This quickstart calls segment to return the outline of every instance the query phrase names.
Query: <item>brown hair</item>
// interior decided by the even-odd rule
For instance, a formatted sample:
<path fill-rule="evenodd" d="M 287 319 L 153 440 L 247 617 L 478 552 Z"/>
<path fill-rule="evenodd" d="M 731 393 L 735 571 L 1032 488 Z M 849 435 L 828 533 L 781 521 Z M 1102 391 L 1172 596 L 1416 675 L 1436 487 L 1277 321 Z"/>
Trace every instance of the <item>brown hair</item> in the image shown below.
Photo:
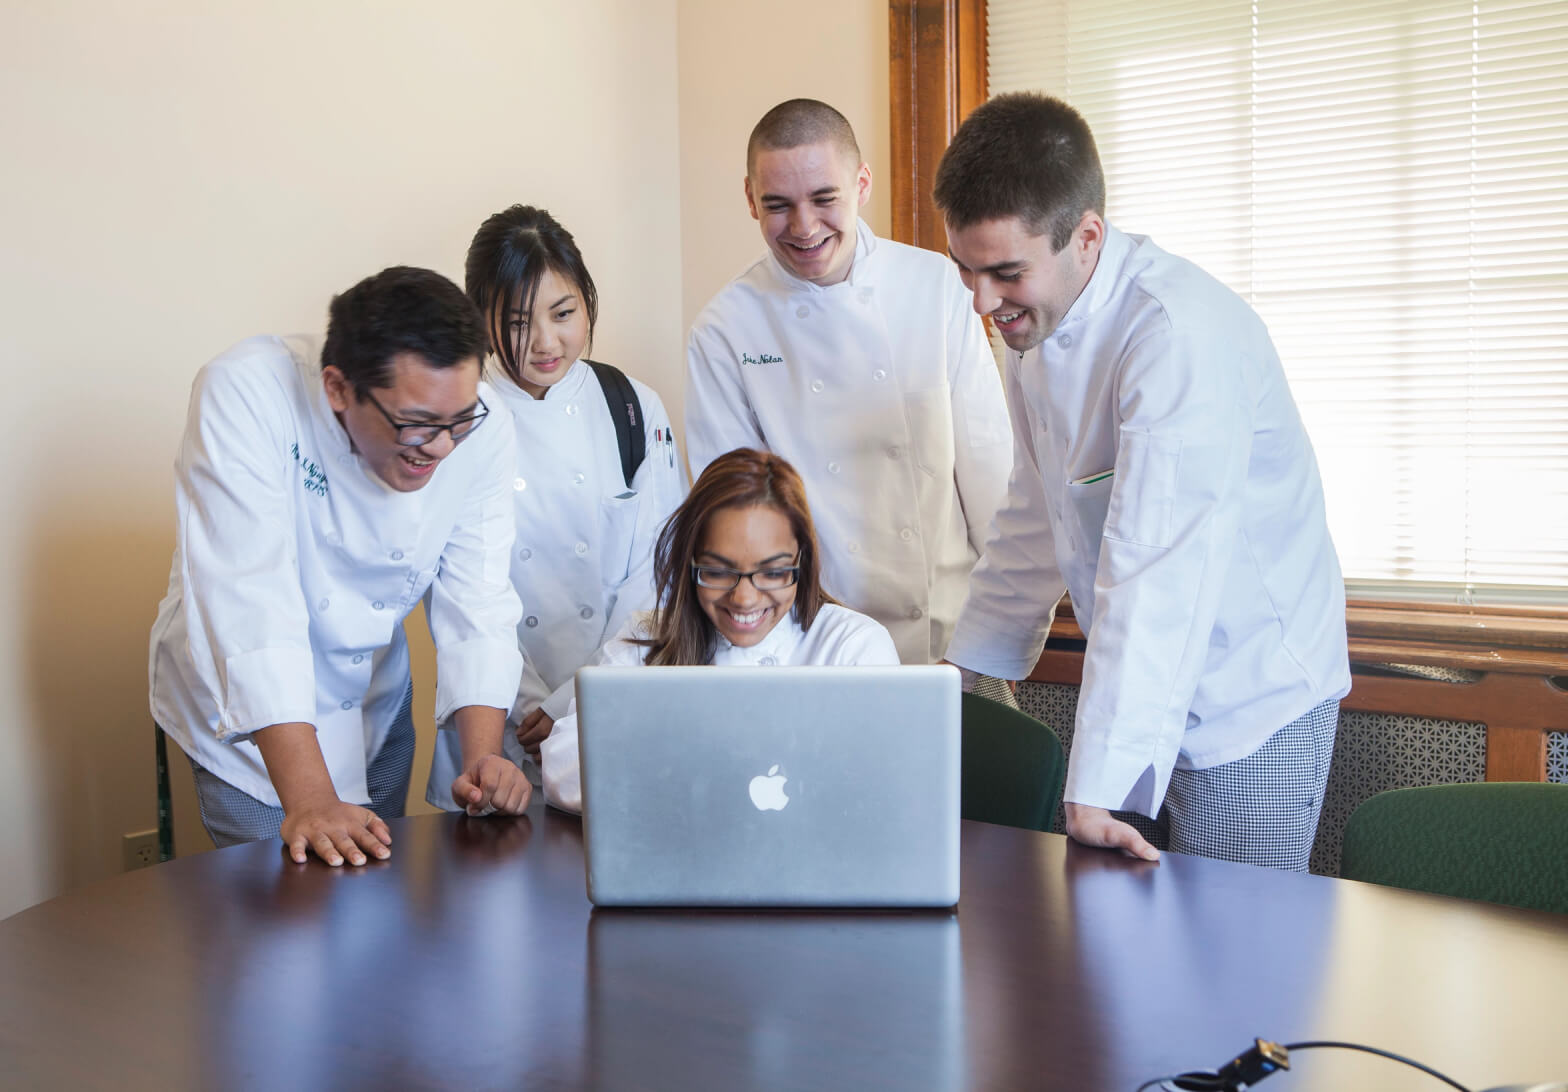
<path fill-rule="evenodd" d="M 759 151 L 786 150 L 811 144 L 830 143 L 843 155 L 852 159 L 857 168 L 861 162 L 861 153 L 850 123 L 838 110 L 818 100 L 801 98 L 785 101 L 772 108 L 758 121 L 749 138 L 747 149 L 747 174 L 751 174 Z"/>
<path fill-rule="evenodd" d="M 1050 232 L 1052 251 L 1059 253 L 1071 240 L 1086 210 L 1105 216 L 1105 180 L 1094 139 L 1084 117 L 1063 101 L 1034 93 L 1021 92 L 997 96 L 973 111 L 958 129 L 938 165 L 932 196 L 950 228 L 962 230 L 982 222 L 1017 217 L 1036 237 Z"/>
<path fill-rule="evenodd" d="M 836 602 L 821 589 L 818 545 L 802 479 L 786 460 L 770 453 L 742 448 L 719 457 L 704 470 L 681 505 L 671 515 L 660 534 L 655 550 L 655 578 L 658 608 L 652 616 L 650 636 L 634 640 L 648 649 L 644 662 L 651 666 L 708 665 L 712 660 L 717 638 L 711 621 L 697 600 L 691 565 L 701 547 L 709 521 L 721 509 L 763 506 L 775 509 L 788 519 L 799 549 L 799 572 L 793 616 L 803 630 L 809 629 L 822 605 Z"/>

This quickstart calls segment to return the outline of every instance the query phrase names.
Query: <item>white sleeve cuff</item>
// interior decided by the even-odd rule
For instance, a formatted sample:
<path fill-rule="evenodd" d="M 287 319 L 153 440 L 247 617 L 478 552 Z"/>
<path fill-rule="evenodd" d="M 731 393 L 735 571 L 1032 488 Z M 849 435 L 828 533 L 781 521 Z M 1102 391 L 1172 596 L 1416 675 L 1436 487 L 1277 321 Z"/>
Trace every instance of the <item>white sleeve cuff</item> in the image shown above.
<path fill-rule="evenodd" d="M 522 656 L 515 643 L 487 638 L 477 638 L 437 648 L 437 678 L 435 720 L 438 724 L 446 721 L 456 709 L 474 705 L 510 711 L 514 703 L 523 667 Z"/>
<path fill-rule="evenodd" d="M 576 716 L 574 708 L 557 721 L 551 733 L 541 744 L 540 761 L 545 799 L 548 804 L 569 812 L 582 814 L 582 802 Z"/>
<path fill-rule="evenodd" d="M 317 718 L 313 656 L 308 648 L 272 647 L 253 650 L 229 657 L 225 663 L 224 705 L 219 719 L 218 738 L 225 742 L 235 742 L 251 733 L 275 724 L 301 722 L 314 724 Z"/>

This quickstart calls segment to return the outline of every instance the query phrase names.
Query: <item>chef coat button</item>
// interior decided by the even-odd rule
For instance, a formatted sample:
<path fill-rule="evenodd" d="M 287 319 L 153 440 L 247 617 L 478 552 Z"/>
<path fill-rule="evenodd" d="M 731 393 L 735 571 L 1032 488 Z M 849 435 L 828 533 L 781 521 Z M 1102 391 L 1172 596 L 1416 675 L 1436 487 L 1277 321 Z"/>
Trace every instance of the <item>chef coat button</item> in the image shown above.
<path fill-rule="evenodd" d="M 813 380 L 810 385 L 810 388 L 813 393 L 821 393 L 824 388 L 824 383 L 820 380 Z"/>
<path fill-rule="evenodd" d="M 907 542 L 912 540 L 914 536 L 912 529 L 907 527 L 900 530 L 899 535 L 902 540 Z"/>
<path fill-rule="evenodd" d="M 916 607 L 909 612 L 909 619 L 919 621 L 924 615 L 923 609 Z"/>
<path fill-rule="evenodd" d="M 887 448 L 887 456 L 891 459 L 897 460 L 901 455 L 901 450 L 898 446 L 894 445 Z"/>
<path fill-rule="evenodd" d="M 353 706 L 353 702 L 349 700 L 345 700 L 341 702 L 341 709 L 346 711 L 351 709 Z"/>
<path fill-rule="evenodd" d="M 565 411 L 568 416 L 575 416 L 578 411 L 578 405 L 574 402 L 570 402 L 565 406 Z"/>
<path fill-rule="evenodd" d="M 330 544 L 336 546 L 341 542 L 341 536 L 335 531 L 329 531 L 326 536 L 326 541 Z"/>
<path fill-rule="evenodd" d="M 1072 343 L 1072 338 L 1070 334 L 1064 333 L 1058 337 L 1058 343 L 1061 347 L 1066 348 L 1070 347 Z"/>
<path fill-rule="evenodd" d="M 862 288 L 858 293 L 858 297 L 861 303 L 865 304 L 870 302 L 872 298 L 872 291 L 868 288 Z"/>
<path fill-rule="evenodd" d="M 585 606 L 580 609 L 580 617 L 585 620 L 591 619 L 595 613 L 591 607 Z"/>
<path fill-rule="evenodd" d="M 404 554 L 401 550 L 395 550 L 390 554 L 391 558 L 394 562 L 403 560 Z"/>
<path fill-rule="evenodd" d="M 758 661 L 760 666 L 776 666 L 778 662 L 775 656 L 768 655 L 763 657 Z"/>
<path fill-rule="evenodd" d="M 535 628 L 538 624 L 538 617 L 530 615 L 524 621 L 525 626 L 529 628 Z"/>
<path fill-rule="evenodd" d="M 803 305 L 797 308 L 796 313 L 797 318 L 805 319 L 809 314 L 809 309 Z"/>
<path fill-rule="evenodd" d="M 833 474 L 839 474 L 841 469 L 840 464 L 836 461 L 831 461 L 826 465 L 829 472 Z"/>
<path fill-rule="evenodd" d="M 526 480 L 520 476 L 514 479 L 513 485 L 514 491 L 521 492 L 525 490 L 527 486 Z"/>
<path fill-rule="evenodd" d="M 339 457 L 339 462 L 344 465 L 352 464 L 355 455 L 351 454 L 344 454 Z"/>
<path fill-rule="evenodd" d="M 575 553 L 579 556 L 585 556 L 589 548 L 587 542 L 580 541 L 575 544 L 574 549 Z"/>
<path fill-rule="evenodd" d="M 532 552 L 530 548 L 525 547 L 518 551 L 518 558 L 525 561 L 530 559 L 532 555 Z"/>
<path fill-rule="evenodd" d="M 586 476 L 582 473 L 576 473 L 573 478 L 574 484 L 581 485 L 585 482 Z"/>
<path fill-rule="evenodd" d="M 356 665 L 361 664 L 365 658 L 363 654 L 356 654 L 352 659 L 352 663 Z"/>
<path fill-rule="evenodd" d="M 886 377 L 886 370 L 878 368 L 872 374 L 874 381 L 879 382 L 884 381 Z"/>
<path fill-rule="evenodd" d="M 850 553 L 858 553 L 860 549 L 859 542 L 852 540 L 847 544 L 847 548 Z"/>
<path fill-rule="evenodd" d="M 318 611 L 324 612 L 328 609 L 330 601 L 326 598 L 322 598 L 318 604 Z"/>
<path fill-rule="evenodd" d="M 384 603 L 380 600 L 376 600 L 372 602 L 373 609 L 378 611 L 384 609 Z"/>

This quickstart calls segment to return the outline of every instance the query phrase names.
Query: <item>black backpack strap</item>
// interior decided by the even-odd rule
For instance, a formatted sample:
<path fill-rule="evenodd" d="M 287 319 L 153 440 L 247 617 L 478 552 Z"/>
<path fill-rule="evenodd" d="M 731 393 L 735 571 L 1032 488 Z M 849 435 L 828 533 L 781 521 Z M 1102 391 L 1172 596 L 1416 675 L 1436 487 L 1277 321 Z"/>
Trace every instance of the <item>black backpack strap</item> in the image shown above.
<path fill-rule="evenodd" d="M 624 480 L 628 490 L 646 455 L 646 440 L 642 409 L 634 387 L 625 374 L 615 367 L 605 363 L 587 360 L 598 380 L 605 397 L 614 424 Z"/>

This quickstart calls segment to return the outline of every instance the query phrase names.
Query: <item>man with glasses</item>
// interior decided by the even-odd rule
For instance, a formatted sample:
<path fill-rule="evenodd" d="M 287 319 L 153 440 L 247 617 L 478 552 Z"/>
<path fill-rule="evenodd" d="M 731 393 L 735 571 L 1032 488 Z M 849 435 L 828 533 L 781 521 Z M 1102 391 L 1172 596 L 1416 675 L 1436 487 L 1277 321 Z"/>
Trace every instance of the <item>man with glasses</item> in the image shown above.
<path fill-rule="evenodd" d="M 383 819 L 402 815 L 414 750 L 409 659 L 401 621 L 423 596 L 438 658 L 436 718 L 453 722 L 462 743 L 463 769 L 452 785 L 453 800 L 472 814 L 522 811 L 531 791 L 520 770 L 501 755 L 502 732 L 522 667 L 514 633 L 522 609 L 508 579 L 513 433 L 508 421 L 490 422 L 479 371 L 486 341 L 480 316 L 462 291 L 438 273 L 398 266 L 366 279 L 332 300 L 326 339 L 259 337 L 238 344 L 202 369 L 195 381 L 176 471 L 177 541 L 168 589 L 151 636 L 150 688 L 153 717 L 192 761 L 204 825 L 219 846 L 281 835 L 296 862 L 313 852 L 332 866 L 388 857 L 391 838 Z"/>

